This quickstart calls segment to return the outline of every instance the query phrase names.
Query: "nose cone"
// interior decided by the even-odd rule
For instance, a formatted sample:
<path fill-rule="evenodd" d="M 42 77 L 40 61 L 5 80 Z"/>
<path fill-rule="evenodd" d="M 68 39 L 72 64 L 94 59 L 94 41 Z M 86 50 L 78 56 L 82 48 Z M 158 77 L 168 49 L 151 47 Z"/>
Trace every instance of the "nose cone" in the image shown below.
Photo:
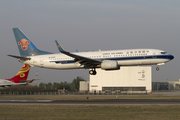
<path fill-rule="evenodd" d="M 174 56 L 173 55 L 169 55 L 168 57 L 170 60 L 174 59 Z"/>

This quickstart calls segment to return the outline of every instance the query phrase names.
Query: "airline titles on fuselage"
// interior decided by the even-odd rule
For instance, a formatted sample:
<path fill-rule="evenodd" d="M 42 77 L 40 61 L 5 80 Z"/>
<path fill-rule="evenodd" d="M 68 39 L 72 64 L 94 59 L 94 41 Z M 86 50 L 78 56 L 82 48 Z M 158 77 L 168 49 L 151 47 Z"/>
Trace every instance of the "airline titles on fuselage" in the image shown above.
<path fill-rule="evenodd" d="M 118 57 L 134 56 L 143 56 L 141 55 L 145 56 L 143 55 L 148 55 L 149 51 L 147 50 L 148 51 L 143 50 L 141 51 L 133 51 L 119 52 L 107 52 L 103 53 L 100 55 L 91 55 L 86 57 L 91 58 L 95 58 L 93 59 L 103 58 Z M 50 56 L 49 58 L 50 62 L 52 60 L 74 60 L 74 58 L 68 56 L 57 58 L 57 56 Z"/>

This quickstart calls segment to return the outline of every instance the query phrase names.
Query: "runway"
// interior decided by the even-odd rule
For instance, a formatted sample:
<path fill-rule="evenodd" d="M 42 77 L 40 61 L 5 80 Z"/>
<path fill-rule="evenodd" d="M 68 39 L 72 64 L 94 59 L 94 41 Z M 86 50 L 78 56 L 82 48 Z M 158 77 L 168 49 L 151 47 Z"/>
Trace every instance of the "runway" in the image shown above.
<path fill-rule="evenodd" d="M 179 99 L 177 100 L 172 99 L 174 100 L 154 99 L 156 100 L 148 99 L 119 99 L 117 100 L 0 100 L 0 104 L 11 104 L 9 105 L 16 104 L 41 104 L 58 105 L 180 105 L 180 101 Z"/>

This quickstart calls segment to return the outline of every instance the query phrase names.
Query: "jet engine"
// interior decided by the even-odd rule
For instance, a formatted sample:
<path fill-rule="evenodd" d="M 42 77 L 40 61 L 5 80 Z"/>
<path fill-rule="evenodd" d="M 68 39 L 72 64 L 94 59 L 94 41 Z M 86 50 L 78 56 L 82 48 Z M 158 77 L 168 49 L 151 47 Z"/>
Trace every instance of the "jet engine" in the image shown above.
<path fill-rule="evenodd" d="M 106 60 L 102 62 L 101 65 L 101 69 L 106 70 L 119 70 L 120 68 L 120 67 L 117 62 L 117 61 Z"/>

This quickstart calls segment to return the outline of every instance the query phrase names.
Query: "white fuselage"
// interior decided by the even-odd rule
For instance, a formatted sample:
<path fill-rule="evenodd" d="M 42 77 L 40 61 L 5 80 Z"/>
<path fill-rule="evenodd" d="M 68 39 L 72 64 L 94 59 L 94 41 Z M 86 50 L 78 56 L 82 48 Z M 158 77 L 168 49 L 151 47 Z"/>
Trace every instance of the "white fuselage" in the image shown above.
<path fill-rule="evenodd" d="M 18 85 L 22 85 L 26 83 L 15 83 L 5 79 L 0 79 L 0 90 L 3 89 L 7 89 Z"/>
<path fill-rule="evenodd" d="M 79 52 L 73 53 L 73 54 L 81 56 L 88 58 L 102 61 L 107 60 L 117 61 L 118 65 L 121 66 L 125 66 L 144 65 L 163 64 L 166 62 L 167 62 L 174 58 L 172 55 L 165 52 L 161 50 L 153 49 L 129 49 L 125 50 L 118 50 L 104 51 L 84 52 Z M 30 59 L 31 60 L 21 61 L 20 62 L 34 66 L 46 68 L 55 69 L 76 69 L 83 68 L 85 67 L 78 62 L 79 61 L 74 61 L 74 58 L 68 56 L 61 53 L 57 53 L 59 54 L 48 54 L 44 55 L 28 56 Z"/>

